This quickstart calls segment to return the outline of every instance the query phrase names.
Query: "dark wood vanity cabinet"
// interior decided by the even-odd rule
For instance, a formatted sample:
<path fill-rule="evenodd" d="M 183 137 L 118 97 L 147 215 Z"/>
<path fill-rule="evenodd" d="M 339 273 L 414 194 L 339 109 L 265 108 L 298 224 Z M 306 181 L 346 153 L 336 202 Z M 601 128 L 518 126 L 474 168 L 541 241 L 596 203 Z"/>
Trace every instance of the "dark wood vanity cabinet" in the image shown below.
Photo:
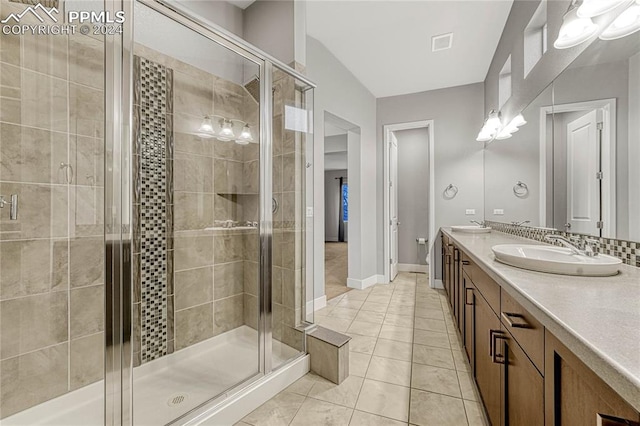
<path fill-rule="evenodd" d="M 640 414 L 628 404 L 600 378 L 583 363 L 553 335 L 547 331 L 545 335 L 545 364 L 546 368 L 545 383 L 545 417 L 547 426 L 640 426 Z"/>
<path fill-rule="evenodd" d="M 495 426 L 640 426 L 640 415 L 557 339 L 531 314 L 462 250 L 447 238 L 442 254 L 449 254 L 445 277 L 445 286 L 455 322 L 458 326 L 464 349 L 468 358 L 490 423 Z"/>

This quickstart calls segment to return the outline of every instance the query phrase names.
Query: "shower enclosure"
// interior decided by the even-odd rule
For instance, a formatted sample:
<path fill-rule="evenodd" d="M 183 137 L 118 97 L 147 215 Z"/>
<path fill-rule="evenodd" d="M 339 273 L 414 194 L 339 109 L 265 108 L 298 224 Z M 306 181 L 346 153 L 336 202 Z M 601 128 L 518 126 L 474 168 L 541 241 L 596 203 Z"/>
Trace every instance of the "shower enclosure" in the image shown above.
<path fill-rule="evenodd" d="M 8 207 L 0 210 L 0 425 L 52 424 L 57 425 L 180 424 L 233 398 L 249 386 L 268 379 L 275 369 L 285 368 L 305 353 L 305 331 L 313 321 L 312 243 L 312 127 L 313 85 L 296 71 L 173 4 L 148 0 L 107 2 L 50 0 L 42 4 L 66 16 L 70 10 L 124 11 L 123 34 L 3 35 L 0 41 L 0 195 L 19 206 L 16 216 Z M 28 3 L 0 0 L 0 19 L 23 12 Z"/>

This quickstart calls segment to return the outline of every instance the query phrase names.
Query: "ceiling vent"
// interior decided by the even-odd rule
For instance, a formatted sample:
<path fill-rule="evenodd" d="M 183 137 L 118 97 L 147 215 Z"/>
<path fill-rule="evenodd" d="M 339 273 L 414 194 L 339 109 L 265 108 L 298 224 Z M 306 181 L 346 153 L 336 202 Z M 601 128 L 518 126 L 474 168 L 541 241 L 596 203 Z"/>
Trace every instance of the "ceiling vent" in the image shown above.
<path fill-rule="evenodd" d="M 448 33 L 446 34 L 438 35 L 432 37 L 432 52 L 435 52 L 452 48 L 453 33 Z"/>

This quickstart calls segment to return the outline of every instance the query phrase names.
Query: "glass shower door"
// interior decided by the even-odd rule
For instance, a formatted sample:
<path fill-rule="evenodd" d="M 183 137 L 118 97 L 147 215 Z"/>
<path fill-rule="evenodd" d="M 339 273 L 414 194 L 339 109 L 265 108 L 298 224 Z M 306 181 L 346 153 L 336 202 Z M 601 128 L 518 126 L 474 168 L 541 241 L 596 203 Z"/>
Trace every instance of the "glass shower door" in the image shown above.
<path fill-rule="evenodd" d="M 169 17 L 137 1 L 134 12 L 135 27 L 133 76 L 134 80 L 133 169 L 134 190 L 133 211 L 134 235 L 132 328 L 134 373 L 133 377 L 134 425 L 157 425 L 169 423 L 215 397 L 223 397 L 231 389 L 260 374 L 259 306 L 260 234 L 260 63 L 225 47 L 206 35 L 204 30 L 197 32 L 178 16 Z"/>

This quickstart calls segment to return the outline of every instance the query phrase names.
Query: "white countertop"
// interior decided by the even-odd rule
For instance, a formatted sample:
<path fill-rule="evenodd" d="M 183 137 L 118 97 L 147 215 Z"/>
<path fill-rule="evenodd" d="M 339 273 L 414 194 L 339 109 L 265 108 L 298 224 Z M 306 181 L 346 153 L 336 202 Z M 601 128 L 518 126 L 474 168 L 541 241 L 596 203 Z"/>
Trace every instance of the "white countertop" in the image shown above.
<path fill-rule="evenodd" d="M 582 277 L 558 275 L 529 271 L 499 263 L 495 259 L 491 247 L 498 244 L 543 244 L 538 242 L 494 231 L 488 234 L 468 234 L 452 231 L 448 228 L 442 228 L 443 232 L 450 238 L 506 291 L 534 315 L 537 319 L 634 408 L 640 412 L 640 269 L 623 264 L 620 268 L 620 274 L 613 277 Z"/>

